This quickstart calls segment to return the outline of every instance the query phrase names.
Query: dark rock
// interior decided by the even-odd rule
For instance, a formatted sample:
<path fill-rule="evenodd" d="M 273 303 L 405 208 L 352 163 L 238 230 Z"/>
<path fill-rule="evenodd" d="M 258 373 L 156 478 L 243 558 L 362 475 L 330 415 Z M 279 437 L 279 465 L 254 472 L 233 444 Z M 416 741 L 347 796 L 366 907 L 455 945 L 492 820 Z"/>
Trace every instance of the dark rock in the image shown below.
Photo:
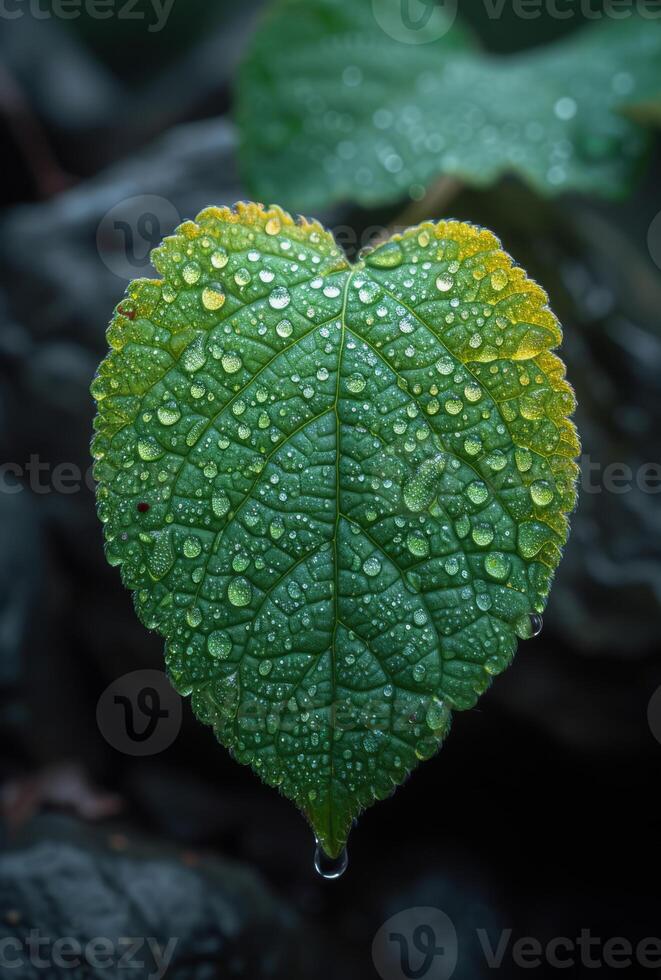
<path fill-rule="evenodd" d="M 116 974 L 136 980 L 165 975 L 176 980 L 199 980 L 218 977 L 274 978 L 299 976 L 292 946 L 296 923 L 290 910 L 265 887 L 255 874 L 239 864 L 214 857 L 179 852 L 156 845 L 131 844 L 125 835 L 117 832 L 105 840 L 70 819 L 53 819 L 39 823 L 40 839 L 0 856 L 0 915 L 3 920 L 3 933 L 15 941 L 4 948 L 5 957 L 22 963 L 20 977 L 102 978 Z M 30 936 L 41 938 L 41 967 L 30 953 Z M 134 951 L 130 953 L 129 937 L 134 937 Z M 101 937 L 104 943 L 88 945 Z"/>
<path fill-rule="evenodd" d="M 104 331 L 115 304 L 121 299 L 128 280 L 143 275 L 155 275 L 148 258 L 149 249 L 173 230 L 178 221 L 193 217 L 207 204 L 232 204 L 242 196 L 233 170 L 234 131 L 228 123 L 221 121 L 193 123 L 177 128 L 134 157 L 42 204 L 17 206 L 0 217 L 0 252 L 7 277 L 8 297 L 14 315 L 34 339 L 64 338 L 81 343 L 99 354 L 105 348 Z"/>
<path fill-rule="evenodd" d="M 25 656 L 30 639 L 34 639 L 41 593 L 43 572 L 43 542 L 39 517 L 32 496 L 21 481 L 12 476 L 9 470 L 0 475 L 0 696 L 4 702 L 3 722 L 18 721 L 21 714 L 17 703 L 22 686 L 26 680 Z"/>
<path fill-rule="evenodd" d="M 210 22 L 194 42 L 139 91 L 131 109 L 132 129 L 143 130 L 146 118 L 151 126 L 162 128 L 188 116 L 200 106 L 208 105 L 214 116 L 218 111 L 218 100 L 225 104 L 227 100 L 223 95 L 235 73 L 249 39 L 254 29 L 260 6 L 260 0 L 247 0 L 239 6 L 227 3 L 214 10 L 206 4 L 206 16 Z"/>
<path fill-rule="evenodd" d="M 53 16 L 36 19 L 24 8 L 18 6 L 19 16 L 12 18 L 0 35 L 0 56 L 6 71 L 10 73 L 33 109 L 46 121 L 65 131 L 74 131 L 92 126 L 97 127 L 115 111 L 123 90 L 122 86 L 85 48 L 70 30 Z"/>

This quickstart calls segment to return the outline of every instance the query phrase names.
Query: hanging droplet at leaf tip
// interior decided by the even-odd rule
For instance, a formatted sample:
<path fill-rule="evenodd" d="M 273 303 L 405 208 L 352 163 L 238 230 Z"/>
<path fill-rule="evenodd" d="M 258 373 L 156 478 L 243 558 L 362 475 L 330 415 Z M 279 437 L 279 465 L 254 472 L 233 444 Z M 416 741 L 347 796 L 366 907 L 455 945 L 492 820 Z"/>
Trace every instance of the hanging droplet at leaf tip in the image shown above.
<path fill-rule="evenodd" d="M 348 855 L 347 846 L 343 847 L 336 857 L 332 857 L 328 855 L 318 840 L 316 844 L 314 858 L 314 866 L 315 870 L 319 876 L 327 880 L 334 880 L 339 878 L 346 872 L 348 865 Z"/>
<path fill-rule="evenodd" d="M 541 634 L 543 627 L 543 618 L 540 614 L 534 613 L 530 615 L 531 638 L 535 638 Z"/>

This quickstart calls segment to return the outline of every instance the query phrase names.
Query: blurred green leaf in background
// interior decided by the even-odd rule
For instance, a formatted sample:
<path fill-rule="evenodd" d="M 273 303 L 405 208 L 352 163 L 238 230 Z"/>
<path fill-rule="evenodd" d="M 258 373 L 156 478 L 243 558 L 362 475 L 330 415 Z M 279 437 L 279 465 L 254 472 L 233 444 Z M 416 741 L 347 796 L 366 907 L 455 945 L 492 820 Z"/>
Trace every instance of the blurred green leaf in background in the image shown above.
<path fill-rule="evenodd" d="M 505 57 L 484 53 L 460 21 L 425 3 L 431 12 L 415 20 L 411 6 L 395 0 L 277 0 L 269 7 L 249 49 L 238 83 L 236 116 L 242 136 L 241 161 L 248 188 L 260 200 L 280 199 L 291 208 L 322 208 L 340 200 L 371 206 L 423 196 L 428 185 L 445 174 L 474 186 L 489 186 L 506 173 L 516 173 L 542 194 L 551 195 L 570 190 L 615 197 L 630 189 L 651 141 L 642 123 L 658 120 L 661 91 L 661 34 L 656 23 L 634 15 L 626 20 L 603 18 L 556 42 Z"/>

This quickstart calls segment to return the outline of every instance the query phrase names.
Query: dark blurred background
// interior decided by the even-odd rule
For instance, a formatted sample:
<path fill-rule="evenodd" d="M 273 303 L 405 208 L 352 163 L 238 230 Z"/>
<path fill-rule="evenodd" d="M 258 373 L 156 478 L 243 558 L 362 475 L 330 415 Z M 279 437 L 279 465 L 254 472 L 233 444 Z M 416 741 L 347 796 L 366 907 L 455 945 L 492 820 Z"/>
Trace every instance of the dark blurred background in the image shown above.
<path fill-rule="evenodd" d="M 661 764 L 661 667 L 658 638 L 661 597 L 661 497 L 636 485 L 641 466 L 661 463 L 661 218 L 660 156 L 657 144 L 634 193 L 616 204 L 576 195 L 543 200 L 512 177 L 487 190 L 459 190 L 445 211 L 490 227 L 547 291 L 565 330 L 564 358 L 579 401 L 577 421 L 588 463 L 571 539 L 552 592 L 541 636 L 522 645 L 516 661 L 470 712 L 457 715 L 447 744 L 390 799 L 368 810 L 351 835 L 349 871 L 335 883 L 314 875 L 312 834 L 294 807 L 232 760 L 183 703 L 180 728 L 148 755 L 127 754 L 112 723 L 97 722 L 97 705 L 110 684 L 134 671 L 162 667 L 162 640 L 140 626 L 117 572 L 105 562 L 89 472 L 92 404 L 88 386 L 106 347 L 104 328 L 130 277 L 148 274 L 148 248 L 207 204 L 229 204 L 246 197 L 235 162 L 236 134 L 231 119 L 235 71 L 260 11 L 258 0 L 176 0 L 162 29 L 153 31 L 154 7 L 140 0 L 131 19 L 49 16 L 45 0 L 14 18 L 0 12 L 0 124 L 3 179 L 0 185 L 0 667 L 3 854 L 0 858 L 0 936 L 99 937 L 179 937 L 166 976 L 180 978 L 240 976 L 364 980 L 378 976 L 370 948 L 381 923 L 403 909 L 435 905 L 451 917 L 459 937 L 458 978 L 491 976 L 475 929 L 518 937 L 623 937 L 631 943 L 661 933 L 659 887 L 661 816 L 654 803 Z M 493 22 L 467 1 L 460 9 L 490 51 L 505 53 L 548 42 L 579 27 L 581 18 L 525 20 L 508 12 Z M 113 967 L 13 965 L 0 963 L 0 976 L 114 976 Z M 356 229 L 395 222 L 401 207 L 370 212 L 341 207 L 321 218 Z M 614 463 L 634 474 L 627 484 L 604 486 L 604 471 Z M 149 965 L 116 971 L 118 976 L 149 976 Z M 507 977 L 526 973 L 506 958 L 500 972 Z M 625 975 L 661 975 L 638 964 L 625 969 Z M 112 232 L 118 215 L 129 230 L 122 239 Z M 542 963 L 532 975 L 555 975 L 558 970 Z M 594 974 L 579 964 L 570 975 Z"/>

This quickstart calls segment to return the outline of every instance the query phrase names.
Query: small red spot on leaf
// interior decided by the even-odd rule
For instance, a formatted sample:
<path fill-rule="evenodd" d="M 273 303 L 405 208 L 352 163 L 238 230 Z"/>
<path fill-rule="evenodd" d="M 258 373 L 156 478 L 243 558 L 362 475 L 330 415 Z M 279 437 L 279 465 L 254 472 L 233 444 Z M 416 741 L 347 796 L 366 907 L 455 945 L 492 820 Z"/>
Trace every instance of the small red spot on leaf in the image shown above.
<path fill-rule="evenodd" d="M 146 502 L 140 502 L 137 504 L 137 508 L 138 512 L 142 513 L 146 513 L 150 509 L 150 505 Z"/>

